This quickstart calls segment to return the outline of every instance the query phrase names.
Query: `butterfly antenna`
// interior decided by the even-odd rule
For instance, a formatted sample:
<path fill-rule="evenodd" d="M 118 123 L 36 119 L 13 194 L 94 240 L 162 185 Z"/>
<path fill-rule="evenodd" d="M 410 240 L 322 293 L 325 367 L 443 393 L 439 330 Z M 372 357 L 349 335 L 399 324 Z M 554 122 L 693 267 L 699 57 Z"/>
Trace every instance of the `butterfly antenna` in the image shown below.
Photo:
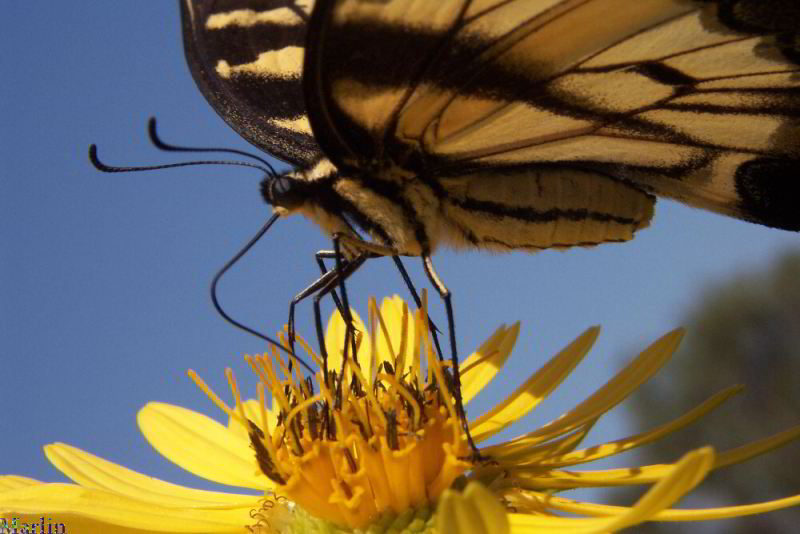
<path fill-rule="evenodd" d="M 276 175 L 277 173 L 269 162 L 258 156 L 241 150 L 217 147 L 185 147 L 169 144 L 165 142 L 158 136 L 157 129 L 157 122 L 155 116 L 148 119 L 148 132 L 149 138 L 153 145 L 160 150 L 174 152 L 217 152 L 234 154 L 243 156 L 258 161 L 271 170 L 271 175 Z"/>
<path fill-rule="evenodd" d="M 276 212 L 268 221 L 246 245 L 230 260 L 215 275 L 211 285 L 211 296 L 214 307 L 221 317 L 232 325 L 273 345 L 284 351 L 289 357 L 303 365 L 310 373 L 314 373 L 313 369 L 301 358 L 286 348 L 279 342 L 233 319 L 221 306 L 217 297 L 217 286 L 220 279 L 266 232 L 279 216 Z M 89 158 L 93 166 L 100 171 L 110 173 L 146 171 L 200 165 L 229 165 L 256 168 L 268 174 L 274 174 L 274 170 L 267 162 L 265 167 L 244 162 L 222 161 L 198 161 L 149 166 L 113 166 L 107 165 L 100 161 L 97 155 L 97 146 L 93 143 L 89 148 Z"/>
<path fill-rule="evenodd" d="M 250 163 L 242 162 L 219 160 L 196 161 L 182 162 L 170 164 L 147 166 L 114 166 L 108 165 L 100 161 L 97 152 L 97 144 L 91 144 L 89 148 L 89 159 L 93 166 L 99 171 L 109 173 L 134 172 L 167 169 L 172 168 L 203 165 L 227 165 L 254 168 L 271 175 L 276 171 L 270 167 L 264 167 Z"/>
<path fill-rule="evenodd" d="M 212 281 L 210 291 L 213 306 L 222 318 L 235 327 L 266 341 L 276 346 L 282 350 L 294 360 L 301 364 L 313 375 L 315 372 L 304 360 L 282 345 L 273 339 L 247 326 L 232 318 L 222 307 L 219 302 L 217 295 L 217 287 L 220 279 L 237 261 L 249 251 L 252 247 L 269 229 L 278 218 L 279 214 L 275 213 L 270 218 L 254 236 L 217 272 Z"/>

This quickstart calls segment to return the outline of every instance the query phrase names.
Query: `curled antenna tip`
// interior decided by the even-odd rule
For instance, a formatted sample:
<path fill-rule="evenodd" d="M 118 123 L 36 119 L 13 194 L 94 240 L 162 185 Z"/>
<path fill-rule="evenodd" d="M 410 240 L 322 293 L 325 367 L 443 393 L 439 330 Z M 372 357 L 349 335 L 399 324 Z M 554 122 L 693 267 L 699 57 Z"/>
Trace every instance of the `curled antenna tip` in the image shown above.
<path fill-rule="evenodd" d="M 148 120 L 147 126 L 148 130 L 149 137 L 152 139 L 158 139 L 157 133 L 157 122 L 155 117 L 151 116 Z"/>
<path fill-rule="evenodd" d="M 91 163 L 96 169 L 101 171 L 108 172 L 107 168 L 99 159 L 97 153 L 97 145 L 93 143 L 89 147 L 89 159 Z"/>
<path fill-rule="evenodd" d="M 157 122 L 155 117 L 151 116 L 148 120 L 148 136 L 152 144 L 158 148 L 162 150 L 168 151 L 173 150 L 176 148 L 163 142 L 159 137 L 157 131 Z"/>

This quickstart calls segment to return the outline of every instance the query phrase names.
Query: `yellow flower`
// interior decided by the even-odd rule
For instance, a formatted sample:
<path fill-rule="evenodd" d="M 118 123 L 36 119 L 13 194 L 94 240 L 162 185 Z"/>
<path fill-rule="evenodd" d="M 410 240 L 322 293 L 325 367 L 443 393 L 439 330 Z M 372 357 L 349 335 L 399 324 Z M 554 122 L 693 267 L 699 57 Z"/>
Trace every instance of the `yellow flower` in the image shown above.
<path fill-rule="evenodd" d="M 354 316 L 357 333 L 356 359 L 343 355 L 345 326 L 337 314 L 330 320 L 325 338 L 328 376 L 304 377 L 298 364 L 290 371 L 286 360 L 277 352 L 245 358 L 259 378 L 258 400 L 242 400 L 231 370 L 226 371 L 236 404 L 229 408 L 191 371 L 190 375 L 228 416 L 227 427 L 186 408 L 151 402 L 139 412 L 138 423 L 146 438 L 160 453 L 178 465 L 213 482 L 257 490 L 261 496 L 191 489 L 145 476 L 65 444 L 46 445 L 45 456 L 76 484 L 50 484 L 12 475 L 0 477 L 0 527 L 38 529 L 52 525 L 52 532 L 134 533 L 138 532 L 269 533 L 419 532 L 467 534 L 555 532 L 613 532 L 648 520 L 681 521 L 728 518 L 800 504 L 800 495 L 757 504 L 700 510 L 670 509 L 711 470 L 745 460 L 800 436 L 800 426 L 736 449 L 716 454 L 709 446 L 689 452 L 673 464 L 581 471 L 572 468 L 646 444 L 695 421 L 740 390 L 737 386 L 718 393 L 683 416 L 644 433 L 585 449 L 577 448 L 597 420 L 661 368 L 678 345 L 683 333 L 675 330 L 656 341 L 610 381 L 559 418 L 515 439 L 480 448 L 481 460 L 472 455 L 456 415 L 447 366 L 436 357 L 429 339 L 425 313 L 411 313 L 397 296 L 378 306 L 371 300 L 368 329 Z M 600 329 L 591 327 L 530 377 L 506 399 L 468 424 L 476 444 L 485 442 L 535 408 L 571 372 L 592 346 Z M 466 404 L 500 371 L 516 340 L 520 325 L 502 326 L 462 364 L 462 398 Z M 626 485 L 651 486 L 633 506 L 612 506 L 579 502 L 557 495 L 563 489 Z M 319 359 L 299 340 L 311 358 Z"/>

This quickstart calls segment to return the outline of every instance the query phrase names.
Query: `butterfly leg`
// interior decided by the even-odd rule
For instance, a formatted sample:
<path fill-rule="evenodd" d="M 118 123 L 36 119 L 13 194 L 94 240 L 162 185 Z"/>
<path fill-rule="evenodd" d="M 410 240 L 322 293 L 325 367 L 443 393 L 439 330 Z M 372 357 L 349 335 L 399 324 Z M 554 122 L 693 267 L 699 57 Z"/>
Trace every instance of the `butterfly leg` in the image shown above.
<path fill-rule="evenodd" d="M 393 254 L 392 258 L 394 262 L 413 298 L 418 309 L 421 309 L 422 303 L 412 282 L 399 256 Z M 440 361 L 443 360 L 443 353 L 442 353 L 437 334 L 439 330 L 430 318 L 428 320 L 430 332 Z"/>
<path fill-rule="evenodd" d="M 392 248 L 365 241 L 346 234 L 337 234 L 340 244 L 347 244 L 358 250 L 363 250 L 369 252 L 374 256 L 391 256 L 413 298 L 417 307 L 421 309 L 422 303 L 414 286 L 400 258 Z M 439 331 L 435 324 L 429 320 L 429 327 L 440 361 L 442 358 L 442 353 L 437 334 Z"/>
<path fill-rule="evenodd" d="M 322 322 L 320 304 L 321 299 L 330 292 L 344 279 L 348 277 L 356 271 L 366 260 L 370 256 L 363 254 L 351 260 L 344 260 L 341 264 L 341 268 L 335 270 L 327 271 L 318 279 L 296 297 L 293 300 L 293 304 L 311 295 L 314 295 L 313 304 L 315 325 L 319 348 L 323 363 L 323 373 L 325 382 L 328 383 L 329 376 L 328 372 L 327 363 L 328 356 L 324 338 L 324 333 Z"/>
<path fill-rule="evenodd" d="M 294 352 L 294 344 L 296 335 L 295 324 L 295 308 L 298 303 L 306 298 L 323 290 L 330 282 L 336 278 L 337 272 L 332 270 L 324 272 L 321 277 L 314 281 L 309 286 L 299 293 L 291 300 L 289 308 L 289 315 L 287 323 L 287 334 L 290 351 Z"/>
<path fill-rule="evenodd" d="M 338 277 L 339 290 L 341 297 L 341 305 L 344 312 L 342 316 L 345 322 L 346 327 L 345 334 L 345 354 L 347 347 L 348 340 L 352 347 L 352 354 L 355 359 L 356 351 L 356 343 L 353 322 L 345 285 L 345 276 Z M 344 261 L 341 248 L 343 242 L 350 244 L 353 242 L 348 241 L 349 237 L 344 234 L 337 233 L 333 235 L 333 244 L 335 260 L 335 272 L 342 272 L 342 266 Z M 356 250 L 361 250 L 364 252 L 370 252 L 366 250 L 356 248 Z M 362 240 L 354 239 L 357 243 Z"/>
<path fill-rule="evenodd" d="M 328 270 L 323 260 L 326 259 L 335 259 L 335 251 L 331 250 L 319 250 L 315 255 L 316 260 L 318 265 L 320 269 L 321 274 L 324 275 L 328 272 Z M 342 317 L 344 317 L 343 308 L 338 296 L 335 290 L 330 293 L 331 294 L 335 304 Z"/>
<path fill-rule="evenodd" d="M 324 259 L 336 259 L 336 252 L 332 250 L 320 250 L 315 255 L 318 265 L 323 276 L 330 272 L 335 272 L 333 271 L 328 271 L 327 267 L 324 262 Z M 330 292 L 338 311 L 343 319 L 346 317 L 343 304 L 341 302 L 335 289 L 330 289 L 321 293 L 325 294 Z M 368 258 L 377 257 L 377 255 L 370 253 L 364 253 L 365 259 Z M 352 323 L 347 326 L 355 331 Z M 347 335 L 345 341 L 347 343 Z"/>
<path fill-rule="evenodd" d="M 454 318 L 452 306 L 452 294 L 444 284 L 435 270 L 430 256 L 424 255 L 422 257 L 424 269 L 431 283 L 436 289 L 445 303 L 450 339 L 451 357 L 453 372 L 453 392 L 456 402 L 456 410 L 459 416 L 469 444 L 473 452 L 473 461 L 480 461 L 483 459 L 470 434 L 462 399 L 460 374 L 456 346 L 456 338 L 454 328 Z"/>

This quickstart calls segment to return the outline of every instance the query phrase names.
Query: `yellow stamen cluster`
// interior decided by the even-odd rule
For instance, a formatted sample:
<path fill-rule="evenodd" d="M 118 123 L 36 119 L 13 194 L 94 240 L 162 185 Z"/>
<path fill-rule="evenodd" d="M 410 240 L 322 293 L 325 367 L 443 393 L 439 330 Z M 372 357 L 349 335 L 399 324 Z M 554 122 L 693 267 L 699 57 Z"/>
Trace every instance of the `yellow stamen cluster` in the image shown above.
<path fill-rule="evenodd" d="M 302 339 L 297 341 L 325 372 L 318 371 L 314 381 L 304 376 L 297 364 L 291 370 L 274 346 L 271 353 L 245 358 L 259 378 L 260 425 L 247 417 L 232 371 L 226 371 L 236 403 L 235 409 L 228 408 L 193 372 L 192 377 L 217 405 L 247 428 L 262 473 L 278 484 L 277 492 L 286 496 L 313 516 L 344 527 L 359 528 L 370 524 L 380 517 L 401 514 L 431 505 L 471 464 L 465 459 L 469 454 L 450 389 L 446 365 L 436 357 L 428 335 L 426 314 L 421 309 L 413 314 L 415 337 L 413 351 L 405 348 L 409 319 L 408 309 L 404 307 L 400 347 L 393 348 L 386 327 L 375 302 L 370 300 L 370 314 L 372 357 L 366 371 L 349 353 L 350 343 L 346 342 L 335 359 L 343 363 L 337 368 L 326 367 Z M 378 323 L 389 353 L 375 366 Z M 271 393 L 273 412 L 279 414 L 276 421 L 270 422 L 265 391 Z M 364 336 L 356 336 L 359 346 Z M 412 361 L 405 361 L 410 351 Z"/>

